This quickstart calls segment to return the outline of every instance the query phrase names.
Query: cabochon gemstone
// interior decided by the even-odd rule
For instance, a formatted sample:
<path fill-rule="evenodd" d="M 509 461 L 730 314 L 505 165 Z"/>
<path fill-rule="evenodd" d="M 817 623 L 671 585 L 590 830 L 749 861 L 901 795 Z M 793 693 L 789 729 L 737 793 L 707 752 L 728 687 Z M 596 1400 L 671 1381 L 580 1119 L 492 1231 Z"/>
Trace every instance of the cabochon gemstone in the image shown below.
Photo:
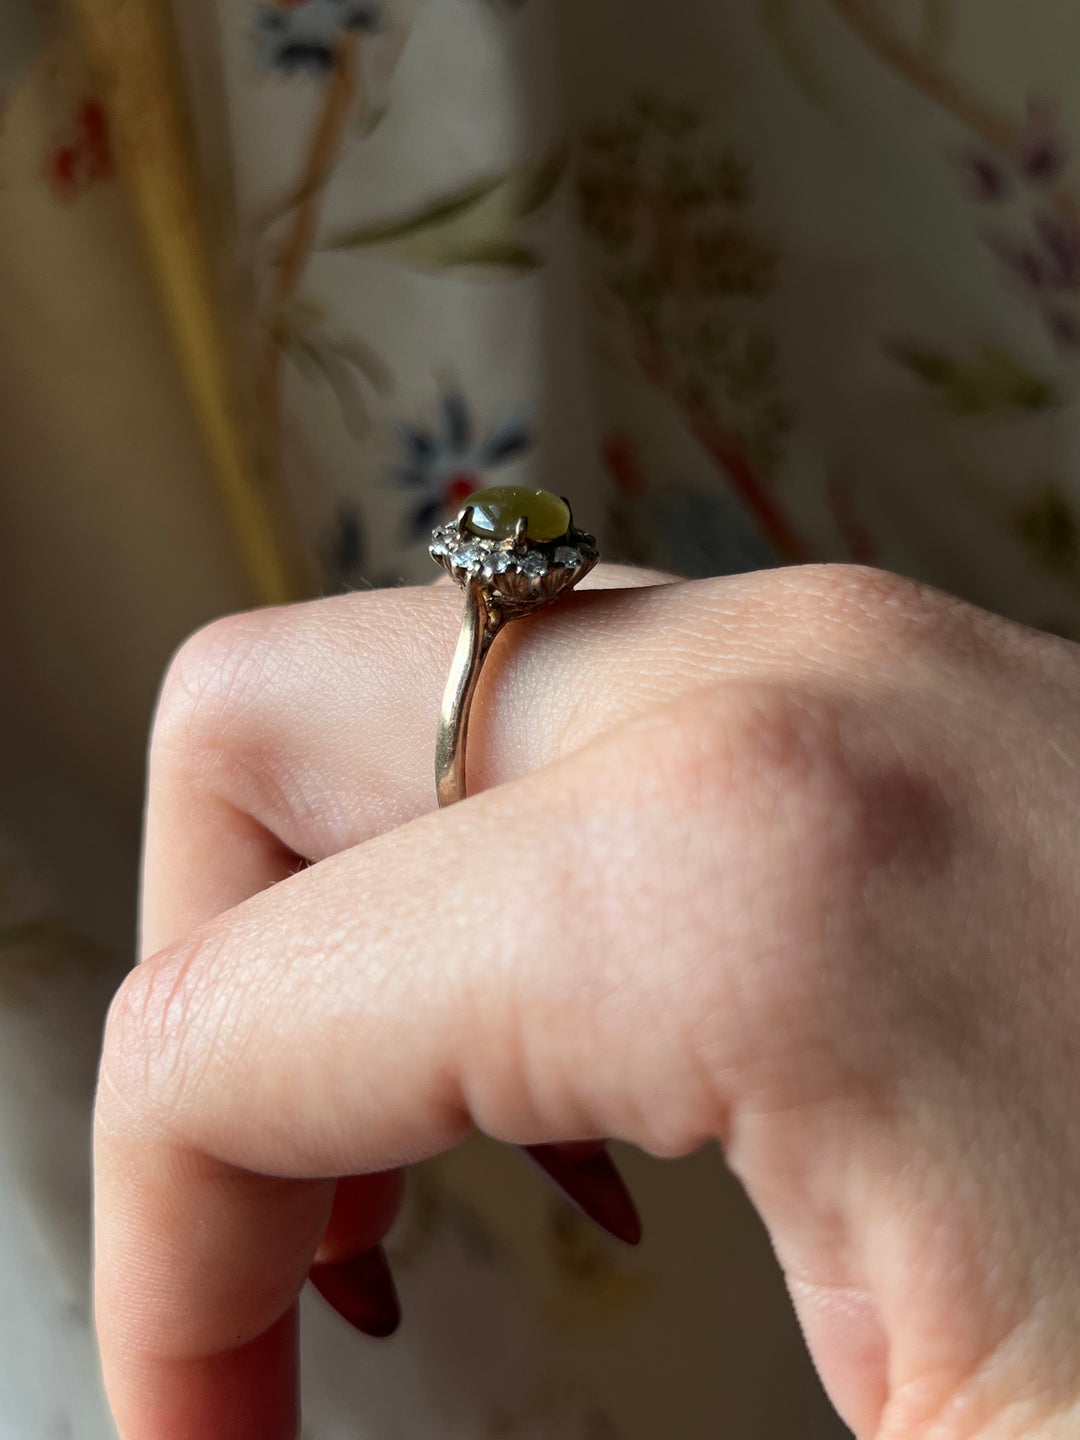
<path fill-rule="evenodd" d="M 485 538 L 502 541 L 513 537 L 518 517 L 525 516 L 528 523 L 528 539 L 537 542 L 547 542 L 559 539 L 568 533 L 571 522 L 571 512 L 565 501 L 550 492 L 522 486 L 503 486 L 485 489 L 468 496 L 463 506 L 472 508 L 472 514 L 466 528 L 472 533 Z"/>

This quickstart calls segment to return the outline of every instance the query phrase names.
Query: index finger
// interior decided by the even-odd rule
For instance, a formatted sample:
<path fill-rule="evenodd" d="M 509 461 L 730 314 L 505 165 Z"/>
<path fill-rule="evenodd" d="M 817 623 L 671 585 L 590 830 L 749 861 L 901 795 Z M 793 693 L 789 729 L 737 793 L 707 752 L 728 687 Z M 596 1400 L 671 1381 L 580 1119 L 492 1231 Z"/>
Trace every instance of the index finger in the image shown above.
<path fill-rule="evenodd" d="M 151 747 L 143 876 L 140 954 L 151 954 L 314 860 L 350 847 L 434 807 L 433 750 L 438 707 L 461 619 L 461 593 L 449 585 L 362 593 L 224 618 L 198 633 L 179 651 L 163 687 Z M 514 691 L 502 713 L 511 747 L 537 742 L 537 734 L 519 734 L 527 690 L 535 688 L 538 700 L 550 687 L 536 676 L 537 667 L 558 676 L 550 657 L 593 626 L 593 639 L 582 647 L 583 662 L 610 631 L 617 603 L 589 616 L 573 600 L 541 618 L 540 644 L 527 622 L 510 627 L 488 665 L 470 753 L 480 762 L 484 749 L 484 694 L 499 675 Z M 672 576 L 620 566 L 600 566 L 584 583 L 590 589 L 625 590 L 672 583 Z"/>
<path fill-rule="evenodd" d="M 295 1426 L 294 1305 L 327 1218 L 326 1174 L 382 1169 L 454 1145 L 474 1123 L 500 1139 L 522 1143 L 614 1134 L 664 1152 L 690 1148 L 710 1135 L 714 1118 L 676 1014 L 656 1000 L 665 978 L 646 958 L 662 950 L 665 968 L 694 963 L 699 934 L 687 919 L 706 894 L 701 867 L 713 864 L 714 846 L 696 839 L 695 818 L 709 801 L 697 778 L 699 748 L 683 732 L 652 748 L 652 766 L 629 782 L 634 738 L 532 776 L 362 845 L 275 887 L 133 972 L 112 1010 L 103 1063 L 96 1129 L 98 1326 L 110 1397 L 127 1440 L 287 1440 Z M 651 888 L 664 883 L 648 857 L 678 854 L 679 917 L 649 901 Z M 529 874 L 529 887 L 492 888 L 490 856 L 496 852 L 509 875 Z"/>

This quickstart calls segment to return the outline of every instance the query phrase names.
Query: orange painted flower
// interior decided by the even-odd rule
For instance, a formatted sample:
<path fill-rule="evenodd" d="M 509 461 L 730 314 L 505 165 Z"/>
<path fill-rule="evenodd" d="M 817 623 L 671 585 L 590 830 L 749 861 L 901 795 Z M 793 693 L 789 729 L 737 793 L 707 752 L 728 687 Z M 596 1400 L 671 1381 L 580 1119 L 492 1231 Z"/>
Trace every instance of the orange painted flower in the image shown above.
<path fill-rule="evenodd" d="M 59 199 L 70 202 L 93 184 L 112 178 L 115 173 L 106 112 L 100 101 L 92 97 L 86 97 L 79 102 L 69 138 L 48 155 L 45 164 L 45 177 Z"/>

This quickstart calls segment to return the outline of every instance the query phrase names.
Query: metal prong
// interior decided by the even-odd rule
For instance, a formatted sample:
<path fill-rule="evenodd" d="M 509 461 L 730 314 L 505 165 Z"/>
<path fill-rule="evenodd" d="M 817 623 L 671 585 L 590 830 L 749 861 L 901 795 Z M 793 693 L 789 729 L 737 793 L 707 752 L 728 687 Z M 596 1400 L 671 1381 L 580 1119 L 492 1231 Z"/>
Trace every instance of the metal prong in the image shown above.
<path fill-rule="evenodd" d="M 567 496 L 560 496 L 570 514 L 570 523 L 568 530 L 573 527 L 573 518 L 571 502 Z"/>
<path fill-rule="evenodd" d="M 514 541 L 516 545 L 522 545 L 527 541 L 528 522 L 526 516 L 519 516 L 516 522 L 514 534 Z"/>
<path fill-rule="evenodd" d="M 459 529 L 465 529 L 469 527 L 475 508 L 473 505 L 467 505 L 459 514 L 457 518 L 457 522 Z"/>

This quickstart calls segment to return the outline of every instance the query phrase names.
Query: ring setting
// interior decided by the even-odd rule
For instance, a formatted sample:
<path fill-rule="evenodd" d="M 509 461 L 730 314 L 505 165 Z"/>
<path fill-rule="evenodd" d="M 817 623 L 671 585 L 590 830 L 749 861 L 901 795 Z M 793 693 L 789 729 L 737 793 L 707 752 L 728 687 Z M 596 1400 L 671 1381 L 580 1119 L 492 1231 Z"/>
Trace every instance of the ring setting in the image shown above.
<path fill-rule="evenodd" d="M 509 619 L 551 602 L 576 585 L 591 570 L 599 558 L 594 537 L 574 528 L 569 502 L 550 493 L 509 486 L 489 489 L 471 496 L 455 520 L 434 530 L 429 548 L 432 556 L 463 589 L 475 580 L 482 588 L 489 610 Z"/>
<path fill-rule="evenodd" d="M 574 527 L 569 501 L 550 492 L 509 485 L 471 494 L 455 520 L 434 529 L 429 552 L 465 592 L 465 615 L 444 698 L 436 745 L 436 787 L 440 808 L 465 798 L 465 748 L 470 708 L 482 666 L 492 642 L 505 623 L 546 606 L 571 590 L 597 563 L 599 556 L 594 537 Z"/>

